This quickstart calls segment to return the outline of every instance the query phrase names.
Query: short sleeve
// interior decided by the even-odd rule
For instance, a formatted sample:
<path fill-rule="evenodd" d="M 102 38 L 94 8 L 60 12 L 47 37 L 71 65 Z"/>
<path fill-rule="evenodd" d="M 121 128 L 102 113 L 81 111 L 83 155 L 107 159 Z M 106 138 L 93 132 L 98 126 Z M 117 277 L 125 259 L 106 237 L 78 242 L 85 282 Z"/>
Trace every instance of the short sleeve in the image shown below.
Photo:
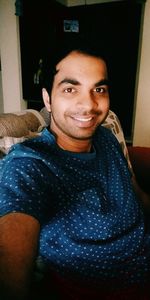
<path fill-rule="evenodd" d="M 47 176 L 49 176 L 47 167 L 39 160 L 25 157 L 9 159 L 3 164 L 3 172 L 1 172 L 0 185 L 0 215 L 2 216 L 10 212 L 20 212 L 28 214 L 34 217 L 40 221 L 41 224 L 44 221 L 48 205 L 48 201 L 50 203 L 51 193 L 50 185 L 47 184 Z"/>

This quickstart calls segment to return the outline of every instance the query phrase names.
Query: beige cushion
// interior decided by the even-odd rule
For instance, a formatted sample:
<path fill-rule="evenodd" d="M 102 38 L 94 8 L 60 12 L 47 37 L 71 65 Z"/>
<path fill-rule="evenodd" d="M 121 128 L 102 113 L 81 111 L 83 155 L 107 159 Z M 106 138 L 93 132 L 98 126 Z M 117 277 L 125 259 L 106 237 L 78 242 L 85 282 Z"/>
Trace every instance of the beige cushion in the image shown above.
<path fill-rule="evenodd" d="M 36 132 L 38 131 L 40 126 L 45 126 L 46 124 L 43 118 L 39 112 L 35 110 L 28 109 L 20 112 L 12 113 L 8 113 L 0 114 L 0 137 L 10 136 L 15 137 L 20 137 L 30 135 L 31 132 Z"/>
<path fill-rule="evenodd" d="M 3 157 L 3 155 L 8 153 L 9 150 L 12 145 L 23 141 L 28 138 L 30 138 L 36 135 L 42 128 L 46 126 L 46 123 L 40 112 L 37 111 L 32 109 L 29 109 L 18 112 L 12 113 L 8 113 L 0 114 L 0 157 Z"/>
<path fill-rule="evenodd" d="M 128 151 L 125 140 L 123 131 L 121 125 L 121 124 L 117 116 L 113 111 L 109 110 L 109 113 L 106 119 L 102 125 L 105 127 L 110 129 L 117 139 L 120 144 L 125 157 L 127 160 L 129 168 L 132 172 L 133 174 L 132 166 L 130 160 Z"/>

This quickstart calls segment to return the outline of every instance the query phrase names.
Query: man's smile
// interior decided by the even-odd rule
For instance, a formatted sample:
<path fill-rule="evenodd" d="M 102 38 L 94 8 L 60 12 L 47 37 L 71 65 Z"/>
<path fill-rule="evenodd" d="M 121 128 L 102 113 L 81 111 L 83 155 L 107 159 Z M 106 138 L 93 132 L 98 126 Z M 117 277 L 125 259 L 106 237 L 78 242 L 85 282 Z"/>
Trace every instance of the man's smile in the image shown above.
<path fill-rule="evenodd" d="M 90 127 L 94 126 L 95 122 L 96 119 L 94 115 L 89 116 L 85 115 L 72 115 L 70 116 L 72 120 L 73 120 L 77 127 L 87 128 Z"/>
<path fill-rule="evenodd" d="M 82 117 L 73 117 L 75 120 L 83 122 L 91 121 L 93 118 L 94 117 L 86 117 L 80 116 Z"/>

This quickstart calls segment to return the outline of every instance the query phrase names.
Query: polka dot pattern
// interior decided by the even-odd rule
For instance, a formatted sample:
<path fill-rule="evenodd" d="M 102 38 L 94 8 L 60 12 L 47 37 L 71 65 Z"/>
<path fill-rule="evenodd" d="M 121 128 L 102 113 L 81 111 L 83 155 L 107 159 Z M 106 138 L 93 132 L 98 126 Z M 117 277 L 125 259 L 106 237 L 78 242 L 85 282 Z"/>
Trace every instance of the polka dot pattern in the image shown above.
<path fill-rule="evenodd" d="M 41 222 L 41 229 L 39 245 L 39 257 L 47 264 L 62 274 L 73 274 L 78 277 L 87 278 L 94 281 L 99 280 L 118 279 L 125 283 L 141 282 L 149 276 L 150 270 L 150 234 L 145 234 L 143 214 L 139 203 L 132 189 L 131 182 L 131 176 L 125 159 L 118 143 L 114 136 L 106 128 L 100 127 L 95 134 L 93 141 L 93 153 L 70 153 L 59 148 L 55 142 L 55 138 L 44 128 L 41 136 L 14 146 L 5 159 L 1 160 L 0 191 L 1 196 L 0 203 L 1 216 L 11 211 L 18 212 L 24 212 L 33 216 Z"/>

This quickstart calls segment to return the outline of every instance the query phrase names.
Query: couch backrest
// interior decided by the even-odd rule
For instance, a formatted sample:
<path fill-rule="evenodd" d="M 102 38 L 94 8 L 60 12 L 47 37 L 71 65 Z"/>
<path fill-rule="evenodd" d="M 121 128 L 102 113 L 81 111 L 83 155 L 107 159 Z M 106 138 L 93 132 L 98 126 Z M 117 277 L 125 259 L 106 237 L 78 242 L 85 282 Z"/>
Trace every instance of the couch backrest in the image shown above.
<path fill-rule="evenodd" d="M 0 155 L 1 157 L 8 153 L 9 150 L 12 145 L 23 141 L 28 138 L 30 138 L 36 135 L 41 129 L 47 125 L 41 113 L 40 112 L 33 109 L 28 109 L 19 112 L 9 113 L 0 114 Z"/>

